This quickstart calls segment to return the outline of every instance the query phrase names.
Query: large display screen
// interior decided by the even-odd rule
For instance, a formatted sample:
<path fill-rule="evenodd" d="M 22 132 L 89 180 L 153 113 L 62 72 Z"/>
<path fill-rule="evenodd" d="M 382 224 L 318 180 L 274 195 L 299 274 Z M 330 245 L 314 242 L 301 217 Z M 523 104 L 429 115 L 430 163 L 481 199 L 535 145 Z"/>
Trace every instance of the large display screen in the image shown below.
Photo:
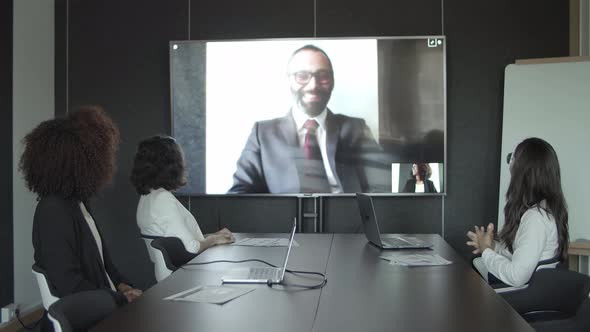
<path fill-rule="evenodd" d="M 172 133 L 184 151 L 189 183 L 178 191 L 184 194 L 297 194 L 303 193 L 334 194 L 362 192 L 390 194 L 399 193 L 444 193 L 446 122 L 445 38 L 441 36 L 414 37 L 244 40 L 234 41 L 174 41 L 170 43 L 170 67 L 172 119 Z"/>

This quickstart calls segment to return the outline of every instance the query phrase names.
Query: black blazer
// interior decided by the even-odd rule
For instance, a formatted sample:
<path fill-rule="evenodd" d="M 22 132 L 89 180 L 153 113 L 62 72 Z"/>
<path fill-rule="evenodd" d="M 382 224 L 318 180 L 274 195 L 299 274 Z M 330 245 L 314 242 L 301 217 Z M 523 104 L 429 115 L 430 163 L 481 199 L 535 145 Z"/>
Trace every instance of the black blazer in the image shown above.
<path fill-rule="evenodd" d="M 406 182 L 406 183 L 403 190 L 404 193 L 414 193 L 415 191 L 416 180 L 415 179 L 411 179 Z M 425 180 L 424 183 L 424 192 L 427 193 L 437 193 L 436 186 L 435 188 L 434 183 L 430 180 Z"/>
<path fill-rule="evenodd" d="M 100 289 L 111 289 L 106 275 L 107 271 L 115 287 L 122 282 L 128 283 L 119 273 L 113 264 L 103 240 L 103 246 L 104 268 L 102 263 L 96 243 L 79 206 L 79 201 L 73 200 L 68 200 L 55 196 L 48 196 L 39 201 L 35 212 L 32 237 L 34 249 L 34 256 L 35 264 L 44 269 L 53 292 L 59 297 L 82 291 Z M 116 301 L 121 304 L 126 302 L 124 295 L 118 292 L 113 292 Z"/>
<path fill-rule="evenodd" d="M 298 193 L 302 191 L 297 164 L 297 160 L 303 160 L 303 153 L 298 141 L 296 125 L 291 112 L 282 117 L 255 123 L 237 164 L 237 169 L 233 176 L 233 186 L 229 189 L 229 193 Z M 364 120 L 339 114 L 335 114 L 328 109 L 326 117 L 326 151 L 330 165 L 338 177 L 343 191 L 348 193 L 361 192 L 391 192 L 391 163 L 384 155 L 381 149 L 372 136 L 369 129 Z"/>

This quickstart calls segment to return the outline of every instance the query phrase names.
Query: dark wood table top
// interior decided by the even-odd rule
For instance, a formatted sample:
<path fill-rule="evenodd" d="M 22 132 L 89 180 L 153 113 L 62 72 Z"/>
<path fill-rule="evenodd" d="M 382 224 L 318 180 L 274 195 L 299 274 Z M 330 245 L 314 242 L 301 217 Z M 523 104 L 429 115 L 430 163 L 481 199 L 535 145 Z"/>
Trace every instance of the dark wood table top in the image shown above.
<path fill-rule="evenodd" d="M 448 266 L 426 267 L 407 267 L 390 265 L 387 261 L 377 258 L 383 252 L 368 243 L 362 234 L 298 234 L 294 237 L 299 246 L 292 249 L 288 269 L 327 273 L 328 283 L 323 289 L 309 290 L 281 286 L 251 285 L 232 285 L 238 287 L 254 287 L 254 291 L 222 305 L 162 300 L 166 297 L 199 285 L 221 285 L 221 275 L 228 269 L 239 266 L 265 266 L 259 263 L 219 263 L 182 268 L 144 293 L 140 299 L 118 310 L 96 326 L 92 331 L 340 331 L 523 331 L 532 330 L 528 324 L 468 266 L 439 235 L 417 235 L 423 239 L 435 244 L 434 252 L 455 263 Z M 270 247 L 217 246 L 207 250 L 191 262 L 204 262 L 223 259 L 236 260 L 260 258 L 276 265 L 281 265 L 286 251 L 286 247 Z M 319 280 L 286 274 L 286 282 L 314 284 Z M 288 234 L 236 234 L 238 238 L 249 237 L 288 237 Z"/>
<path fill-rule="evenodd" d="M 529 325 L 499 296 L 493 290 L 439 235 L 429 235 L 419 234 L 415 236 L 434 245 L 433 250 L 413 250 L 407 252 L 424 253 L 435 253 L 454 263 L 446 266 L 414 267 L 394 265 L 378 257 L 393 251 L 380 249 L 368 243 L 363 235 L 353 234 L 335 234 L 327 267 L 328 283 L 322 292 L 319 309 L 313 331 L 382 331 L 386 330 L 409 331 L 532 331 Z"/>

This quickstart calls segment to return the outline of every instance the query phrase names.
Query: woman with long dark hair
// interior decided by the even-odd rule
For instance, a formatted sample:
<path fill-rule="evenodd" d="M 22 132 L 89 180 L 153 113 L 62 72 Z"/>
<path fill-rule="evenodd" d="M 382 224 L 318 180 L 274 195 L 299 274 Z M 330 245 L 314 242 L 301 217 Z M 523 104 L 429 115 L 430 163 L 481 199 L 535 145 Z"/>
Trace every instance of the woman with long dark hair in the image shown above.
<path fill-rule="evenodd" d="M 100 107 L 88 106 L 71 113 L 65 117 L 53 119 L 43 122 L 30 132 L 24 139 L 25 148 L 20 160 L 20 168 L 29 189 L 38 195 L 38 202 L 34 216 L 32 237 L 35 264 L 45 270 L 47 278 L 57 298 L 83 291 L 101 289 L 110 292 L 119 304 L 133 301 L 141 295 L 141 291 L 132 287 L 117 270 L 113 263 L 103 240 L 99 224 L 95 223 L 89 201 L 94 196 L 109 183 L 114 173 L 116 161 L 115 156 L 119 141 L 119 131 L 112 121 Z"/>
<path fill-rule="evenodd" d="M 417 164 L 413 164 L 411 174 L 412 178 L 407 181 L 404 187 L 403 192 L 408 193 L 437 193 L 436 187 L 433 182 L 429 179 L 432 174 L 432 170 L 428 163 L 419 163 Z"/>
<path fill-rule="evenodd" d="M 568 212 L 561 185 L 560 167 L 556 153 L 550 144 L 540 138 L 528 138 L 521 142 L 508 159 L 511 175 L 510 183 L 506 195 L 506 204 L 504 208 L 504 226 L 498 236 L 499 241 L 494 241 L 494 226 L 490 223 L 486 228 L 475 226 L 475 231 L 466 233 L 470 240 L 466 243 L 474 248 L 473 254 L 481 253 L 481 257 L 474 260 L 474 265 L 486 280 L 489 273 L 504 283 L 514 286 L 521 286 L 528 282 L 540 261 L 557 258 L 561 261 L 566 261 L 569 238 L 568 231 Z M 551 268 L 558 263 L 552 263 Z"/>

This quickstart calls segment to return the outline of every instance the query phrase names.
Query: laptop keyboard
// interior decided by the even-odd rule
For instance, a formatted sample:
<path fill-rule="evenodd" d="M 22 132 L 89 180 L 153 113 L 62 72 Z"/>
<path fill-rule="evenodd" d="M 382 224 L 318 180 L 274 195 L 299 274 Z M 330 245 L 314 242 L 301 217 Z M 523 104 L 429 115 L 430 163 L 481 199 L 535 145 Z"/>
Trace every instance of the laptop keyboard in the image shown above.
<path fill-rule="evenodd" d="M 384 239 L 382 238 L 381 240 L 383 244 L 390 246 L 408 246 L 409 244 L 409 243 L 398 238 L 388 238 Z"/>
<path fill-rule="evenodd" d="M 250 268 L 248 279 L 258 280 L 260 279 L 265 280 L 263 279 L 278 280 L 279 278 L 279 269 L 277 268 L 269 268 L 262 267 L 258 268 Z"/>

